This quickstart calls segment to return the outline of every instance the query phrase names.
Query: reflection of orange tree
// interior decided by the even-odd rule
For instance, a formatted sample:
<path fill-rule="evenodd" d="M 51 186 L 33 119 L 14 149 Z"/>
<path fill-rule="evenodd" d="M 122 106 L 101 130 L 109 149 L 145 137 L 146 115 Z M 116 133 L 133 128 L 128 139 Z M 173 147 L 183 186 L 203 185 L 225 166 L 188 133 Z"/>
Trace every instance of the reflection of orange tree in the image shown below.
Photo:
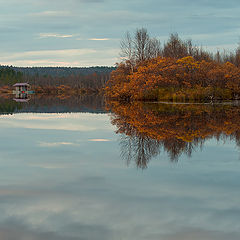
<path fill-rule="evenodd" d="M 146 167 L 148 162 L 151 158 L 159 153 L 161 146 L 168 152 L 172 160 L 177 160 L 182 153 L 191 154 L 194 148 L 201 147 L 206 139 L 214 138 L 218 139 L 223 138 L 228 138 L 235 139 L 236 143 L 240 146 L 240 108 L 229 105 L 192 105 L 150 104 L 134 103 L 125 105 L 118 102 L 112 102 L 108 104 L 114 113 L 112 117 L 112 124 L 117 126 L 117 133 L 122 133 L 123 156 L 130 161 L 133 157 L 139 167 Z"/>

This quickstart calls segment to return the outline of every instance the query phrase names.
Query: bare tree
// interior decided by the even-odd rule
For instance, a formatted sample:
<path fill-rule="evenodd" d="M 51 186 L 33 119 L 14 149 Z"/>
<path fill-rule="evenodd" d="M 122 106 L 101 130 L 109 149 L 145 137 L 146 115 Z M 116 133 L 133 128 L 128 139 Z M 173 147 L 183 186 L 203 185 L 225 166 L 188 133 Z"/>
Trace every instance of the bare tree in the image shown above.
<path fill-rule="evenodd" d="M 135 56 L 137 61 L 142 62 L 147 59 L 147 57 L 146 55 L 149 44 L 150 38 L 148 34 L 146 29 L 144 28 L 140 29 L 137 29 L 136 34 L 135 32 L 134 43 Z"/>
<path fill-rule="evenodd" d="M 161 56 L 162 51 L 161 50 L 161 45 L 159 40 L 155 38 L 153 38 L 149 40 L 146 50 L 146 58 L 149 59 L 154 58 L 160 56 Z"/>
<path fill-rule="evenodd" d="M 169 39 L 167 43 L 165 45 L 164 43 L 163 56 L 166 57 L 176 58 L 181 58 L 187 56 L 188 56 L 188 49 L 187 44 L 186 44 L 179 38 L 178 34 L 171 34 Z"/>
<path fill-rule="evenodd" d="M 150 37 L 145 28 L 141 28 L 143 29 L 137 29 L 133 37 L 131 35 L 128 31 L 125 35 L 125 36 L 121 42 L 121 52 L 120 54 L 123 59 L 133 67 L 137 64 L 149 59 L 159 56 L 161 53 L 160 41 L 158 39 L 154 38 L 150 38 Z"/>
<path fill-rule="evenodd" d="M 121 50 L 120 55 L 124 60 L 128 61 L 128 62 L 130 65 L 133 72 L 133 67 L 135 63 L 133 62 L 135 61 L 134 56 L 133 41 L 130 33 L 128 32 L 126 32 L 125 37 L 121 40 L 120 45 Z"/>

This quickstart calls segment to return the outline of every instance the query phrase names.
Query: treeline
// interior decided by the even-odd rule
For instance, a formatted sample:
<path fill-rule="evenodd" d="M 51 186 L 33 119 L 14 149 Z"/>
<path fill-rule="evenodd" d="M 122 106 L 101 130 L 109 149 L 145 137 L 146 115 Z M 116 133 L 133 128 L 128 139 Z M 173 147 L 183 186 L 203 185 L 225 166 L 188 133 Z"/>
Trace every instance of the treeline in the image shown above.
<path fill-rule="evenodd" d="M 184 41 L 179 38 L 177 34 L 172 34 L 167 42 L 162 47 L 159 40 L 149 37 L 146 29 L 141 29 L 136 31 L 133 38 L 128 32 L 121 43 L 121 53 L 123 60 L 118 66 L 116 70 L 112 72 L 111 78 L 108 82 L 106 88 L 106 93 L 108 97 L 124 100 L 165 100 L 192 101 L 196 100 L 201 101 L 221 99 L 240 99 L 240 48 L 237 48 L 235 52 L 230 53 L 222 52 L 210 53 L 200 47 L 194 46 L 191 40 Z"/>
<path fill-rule="evenodd" d="M 0 67 L 0 86 L 6 85 L 10 85 L 23 80 L 23 74 L 19 72 L 14 71 L 11 67 Z"/>
<path fill-rule="evenodd" d="M 56 77 L 48 75 L 49 76 L 38 76 L 40 75 L 34 76 L 24 76 L 25 81 L 27 82 L 36 88 L 41 91 L 48 92 L 50 91 L 53 92 L 60 88 L 64 88 L 67 89 L 69 88 L 76 91 L 77 90 L 85 89 L 86 90 L 97 91 L 103 88 L 108 80 L 110 79 L 110 73 L 100 73 L 96 72 L 91 74 L 85 75 L 72 75 L 74 74 L 64 77 Z"/>
<path fill-rule="evenodd" d="M 32 85 L 32 88 L 37 91 L 43 93 L 52 94 L 56 94 L 60 91 L 69 91 L 69 88 L 77 94 L 82 90 L 94 92 L 98 91 L 103 88 L 108 80 L 109 80 L 111 71 L 116 68 L 110 67 L 100 67 L 78 68 L 72 68 L 52 67 L 33 67 L 29 68 L 11 67 L 0 66 L 0 86 L 5 86 L 4 91 L 12 86 L 15 82 L 27 82 Z"/>
<path fill-rule="evenodd" d="M 224 63 L 229 62 L 233 64 L 238 67 L 240 67 L 240 46 L 233 51 L 229 52 L 223 49 L 222 51 L 217 50 L 214 54 L 210 52 L 201 47 L 194 45 L 191 39 L 183 40 L 179 37 L 177 33 L 173 34 L 170 34 L 169 39 L 162 45 L 160 41 L 156 38 L 150 37 L 146 28 L 137 29 L 133 36 L 128 32 L 127 32 L 125 36 L 121 41 L 121 50 L 120 54 L 124 62 L 129 64 L 134 67 L 138 66 L 138 64 L 143 62 L 157 57 L 178 59 L 183 58 L 188 56 L 192 56 L 195 60 L 200 61 L 204 60 L 207 61 L 214 61 L 220 63 Z"/>
<path fill-rule="evenodd" d="M 15 71 L 23 73 L 24 75 L 33 76 L 43 76 L 60 77 L 77 76 L 83 76 L 90 75 L 94 73 L 102 74 L 106 74 L 109 73 L 115 69 L 114 67 L 101 66 L 98 66 L 94 67 L 12 67 Z"/>

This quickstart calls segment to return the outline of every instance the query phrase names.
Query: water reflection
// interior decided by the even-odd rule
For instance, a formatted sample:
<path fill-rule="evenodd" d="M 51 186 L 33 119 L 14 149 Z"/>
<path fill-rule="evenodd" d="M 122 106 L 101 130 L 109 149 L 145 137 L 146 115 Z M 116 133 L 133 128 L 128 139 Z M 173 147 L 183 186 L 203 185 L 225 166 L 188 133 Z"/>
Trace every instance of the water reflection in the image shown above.
<path fill-rule="evenodd" d="M 206 140 L 212 139 L 221 140 L 229 140 L 234 141 L 237 146 L 240 147 L 240 110 L 238 103 L 234 104 L 217 104 L 213 105 L 209 104 L 172 104 L 142 103 L 122 104 L 118 102 L 109 102 L 108 105 L 114 113 L 111 120 L 112 124 L 117 127 L 117 133 L 121 134 L 120 142 L 121 148 L 121 154 L 128 164 L 133 160 L 139 168 L 146 168 L 150 159 L 159 155 L 162 148 L 167 153 L 172 161 L 178 161 L 179 157 L 183 154 L 191 157 L 192 153 L 202 148 Z"/>
<path fill-rule="evenodd" d="M 31 96 L 29 94 L 25 93 L 18 93 L 20 92 L 16 93 L 15 98 L 13 98 L 14 101 L 19 102 L 28 102 L 31 98 Z"/>
<path fill-rule="evenodd" d="M 94 95 L 72 96 L 51 96 L 31 95 L 31 99 L 29 94 L 23 94 L 14 97 L 14 102 L 11 95 L 0 98 L 0 114 L 26 113 L 28 112 L 41 113 L 55 113 L 78 112 L 83 112 L 102 113 L 106 112 L 104 106 L 104 101 L 103 96 L 99 95 Z"/>
<path fill-rule="evenodd" d="M 184 240 L 188 239 L 201 240 L 240 240 L 239 228 L 240 214 L 239 201 L 240 197 L 239 188 L 240 162 L 235 147 L 239 134 L 239 110 L 233 106 L 173 106 L 153 104 L 123 106 L 117 103 L 111 107 L 115 113 L 112 118 L 113 126 L 110 122 L 109 114 L 98 114 L 105 111 L 104 104 L 101 98 L 85 97 L 77 99 L 32 98 L 28 103 L 17 103 L 12 100 L 0 100 L 1 112 L 14 114 L 0 115 L 0 164 L 1 168 L 0 181 L 0 240 L 38 240 L 42 239 L 51 240 L 116 240 L 120 239 L 131 240 Z M 136 171 L 136 167 L 126 168 L 119 155 L 119 135 L 115 134 L 116 125 L 122 139 L 122 152 L 126 160 L 136 160 L 140 167 L 150 166 L 147 171 Z M 163 149 L 174 155 L 183 154 L 178 164 L 172 164 L 167 161 L 152 161 L 154 156 L 165 157 Z M 197 148 L 204 145 L 204 152 L 192 155 L 192 161 L 187 161 L 185 153 L 191 153 L 194 149 L 194 142 Z M 231 139 L 224 144 L 221 140 L 218 146 L 212 139 Z M 195 128 L 196 134 L 187 138 L 189 132 Z"/>

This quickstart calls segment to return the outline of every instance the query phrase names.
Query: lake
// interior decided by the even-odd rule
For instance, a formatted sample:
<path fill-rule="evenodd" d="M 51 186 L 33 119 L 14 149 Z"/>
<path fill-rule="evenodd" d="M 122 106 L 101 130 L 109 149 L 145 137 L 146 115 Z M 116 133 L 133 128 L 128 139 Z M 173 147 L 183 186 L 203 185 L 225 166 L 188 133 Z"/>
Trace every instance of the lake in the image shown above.
<path fill-rule="evenodd" d="M 86 96 L 77 98 L 34 97 L 25 103 L 16 102 L 11 99 L 0 99 L 0 170 L 0 240 L 146 240 L 240 240 L 240 235 L 240 119 L 240 107 L 239 102 L 219 104 L 192 104 L 144 103 L 123 104 L 116 102 L 105 102 L 101 96 Z"/>

